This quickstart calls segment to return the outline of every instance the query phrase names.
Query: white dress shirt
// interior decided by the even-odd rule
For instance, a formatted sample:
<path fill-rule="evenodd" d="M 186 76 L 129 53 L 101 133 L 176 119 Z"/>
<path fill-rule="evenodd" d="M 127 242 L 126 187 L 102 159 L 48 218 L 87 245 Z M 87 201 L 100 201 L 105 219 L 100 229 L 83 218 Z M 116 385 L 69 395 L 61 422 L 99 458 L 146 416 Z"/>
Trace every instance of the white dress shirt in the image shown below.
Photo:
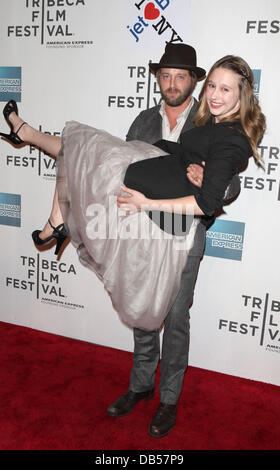
<path fill-rule="evenodd" d="M 180 134 L 188 116 L 191 109 L 194 103 L 194 100 L 192 96 L 190 103 L 189 104 L 183 112 L 178 116 L 176 126 L 171 130 L 170 131 L 170 126 L 168 118 L 165 109 L 165 103 L 163 100 L 159 111 L 162 117 L 162 138 L 170 141 L 177 142 L 179 138 Z"/>

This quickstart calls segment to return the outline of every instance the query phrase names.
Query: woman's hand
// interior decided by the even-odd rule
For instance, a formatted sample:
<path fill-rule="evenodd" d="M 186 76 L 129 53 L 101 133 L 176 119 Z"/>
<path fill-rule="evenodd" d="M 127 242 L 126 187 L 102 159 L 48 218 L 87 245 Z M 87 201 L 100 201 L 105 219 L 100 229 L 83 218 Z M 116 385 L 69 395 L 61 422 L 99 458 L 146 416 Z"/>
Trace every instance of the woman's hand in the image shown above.
<path fill-rule="evenodd" d="M 187 169 L 187 176 L 190 182 L 196 186 L 199 187 L 201 187 L 203 179 L 204 171 L 204 170 L 200 165 L 196 164 L 190 164 Z M 204 160 L 202 163 L 203 167 L 205 164 Z"/>
<path fill-rule="evenodd" d="M 122 190 L 130 195 L 129 197 L 119 196 L 117 198 L 117 204 L 119 208 L 123 209 L 127 212 L 130 213 L 134 213 L 143 209 L 147 209 L 149 204 L 151 201 L 150 199 L 146 198 L 146 196 L 140 192 L 127 187 L 123 185 L 121 188 Z"/>

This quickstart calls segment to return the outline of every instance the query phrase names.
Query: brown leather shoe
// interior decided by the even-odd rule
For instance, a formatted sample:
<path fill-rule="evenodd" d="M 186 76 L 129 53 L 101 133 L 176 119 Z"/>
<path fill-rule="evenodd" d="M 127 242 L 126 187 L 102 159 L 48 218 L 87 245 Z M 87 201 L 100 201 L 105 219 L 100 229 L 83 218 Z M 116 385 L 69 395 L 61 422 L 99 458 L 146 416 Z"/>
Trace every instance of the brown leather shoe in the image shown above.
<path fill-rule="evenodd" d="M 132 391 L 128 391 L 120 397 L 107 408 L 107 415 L 114 417 L 119 417 L 124 416 L 130 413 L 134 408 L 137 403 L 142 400 L 147 401 L 154 397 L 154 388 L 145 392 L 141 392 L 137 393 Z"/>
<path fill-rule="evenodd" d="M 165 436 L 171 431 L 174 426 L 176 422 L 177 409 L 177 405 L 170 405 L 161 402 L 156 412 L 154 417 L 151 422 L 149 428 L 149 434 L 154 437 L 160 438 Z"/>

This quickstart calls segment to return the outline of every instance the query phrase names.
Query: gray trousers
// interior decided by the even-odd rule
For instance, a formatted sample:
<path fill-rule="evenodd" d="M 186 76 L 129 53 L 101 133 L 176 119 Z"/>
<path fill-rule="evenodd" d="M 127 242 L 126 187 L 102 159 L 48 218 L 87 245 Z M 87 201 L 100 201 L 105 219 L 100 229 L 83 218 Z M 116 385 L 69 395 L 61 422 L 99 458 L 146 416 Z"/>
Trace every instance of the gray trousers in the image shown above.
<path fill-rule="evenodd" d="M 170 311 L 165 319 L 163 336 L 161 366 L 161 374 L 159 387 L 160 393 L 160 401 L 169 404 L 176 404 L 180 395 L 183 383 L 184 375 L 188 365 L 189 347 L 189 333 L 190 329 L 189 320 L 189 307 L 192 303 L 194 287 L 204 246 L 205 229 L 203 239 L 200 238 L 198 249 L 192 250 L 187 262 L 186 266 L 182 274 L 180 290 Z M 134 328 L 134 337 L 135 345 L 133 359 L 133 366 L 130 377 L 130 385 L 129 389 L 135 392 L 142 392 L 154 388 L 155 384 L 155 375 L 160 356 L 160 344 L 159 331 L 146 331 Z"/>

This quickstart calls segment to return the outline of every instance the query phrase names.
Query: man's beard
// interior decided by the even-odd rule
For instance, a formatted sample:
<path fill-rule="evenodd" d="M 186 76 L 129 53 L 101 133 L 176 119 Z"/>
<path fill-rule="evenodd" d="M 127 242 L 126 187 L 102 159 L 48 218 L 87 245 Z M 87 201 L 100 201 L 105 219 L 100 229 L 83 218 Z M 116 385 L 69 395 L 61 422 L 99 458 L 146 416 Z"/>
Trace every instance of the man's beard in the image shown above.
<path fill-rule="evenodd" d="M 175 88 L 168 88 L 167 90 L 163 91 L 161 87 L 160 88 L 162 98 L 165 102 L 168 105 L 174 107 L 180 106 L 182 104 L 190 97 L 193 91 L 194 87 L 192 83 L 187 87 L 187 88 L 182 91 Z M 170 91 L 179 93 L 179 95 L 172 97 L 168 97 L 168 92 L 172 92 Z"/>

